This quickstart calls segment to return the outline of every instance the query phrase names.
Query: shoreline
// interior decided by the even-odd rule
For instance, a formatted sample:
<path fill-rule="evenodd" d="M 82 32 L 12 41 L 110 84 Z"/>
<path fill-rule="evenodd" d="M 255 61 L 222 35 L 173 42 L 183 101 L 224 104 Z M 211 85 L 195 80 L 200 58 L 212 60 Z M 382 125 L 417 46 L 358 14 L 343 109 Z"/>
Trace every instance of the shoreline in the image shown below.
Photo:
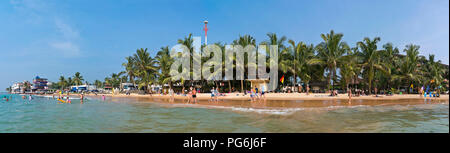
<path fill-rule="evenodd" d="M 170 100 L 170 96 L 157 94 L 148 95 L 130 94 L 132 95 L 118 94 L 114 95 L 110 94 L 84 94 L 88 101 L 91 99 L 107 102 L 128 103 L 128 102 L 135 103 L 150 103 L 159 105 L 163 107 L 203 108 L 218 109 L 229 109 L 233 111 L 246 112 L 246 111 L 269 114 L 288 114 L 300 110 L 310 109 L 314 110 L 321 109 L 329 109 L 366 106 L 403 106 L 407 107 L 412 106 L 417 106 L 425 104 L 444 104 L 449 105 L 449 95 L 446 94 L 439 97 L 425 98 L 421 97 L 417 94 L 413 94 L 386 96 L 374 97 L 376 96 L 368 96 L 352 97 L 352 101 L 349 101 L 347 95 L 343 94 L 337 97 L 329 97 L 328 94 L 323 93 L 306 95 L 306 93 L 272 93 L 266 94 L 266 100 L 260 99 L 251 102 L 250 95 L 242 96 L 242 94 L 236 97 L 236 93 L 226 94 L 218 98 L 218 101 L 210 101 L 210 93 L 202 93 L 197 95 L 197 103 L 188 102 L 188 96 L 176 95 L 173 101 Z M 68 96 L 75 98 L 79 98 L 80 94 L 69 94 Z M 59 96 L 56 94 L 47 94 L 45 95 L 37 95 L 40 96 Z M 106 100 L 102 100 L 102 95 L 105 95 Z M 67 94 L 62 95 L 67 97 Z"/>
<path fill-rule="evenodd" d="M 266 93 L 266 100 L 275 101 L 277 100 L 284 101 L 313 100 L 348 100 L 348 96 L 345 94 L 341 94 L 336 97 L 332 97 L 325 93 L 317 93 L 306 95 L 306 93 Z M 426 99 L 439 100 L 449 100 L 449 94 L 441 94 L 440 97 L 428 97 L 424 98 L 423 95 L 421 98 L 419 94 L 406 94 L 400 95 L 396 94 L 391 96 L 382 95 L 378 95 L 376 98 L 375 95 L 366 96 L 352 97 L 352 100 L 422 100 Z M 133 94 L 128 95 L 124 94 L 97 94 L 98 95 L 92 94 L 85 94 L 86 96 L 93 97 L 100 97 L 101 95 L 105 95 L 106 97 L 129 98 L 141 98 L 164 99 L 169 99 L 170 97 L 169 95 L 153 94 L 152 95 L 148 94 L 147 95 Z M 239 101 L 246 100 L 251 100 L 250 96 L 247 93 L 244 97 L 242 93 L 225 93 L 226 96 L 219 96 L 217 100 L 231 100 L 231 101 L 235 100 Z M 211 100 L 210 93 L 197 93 L 197 100 Z M 174 98 L 176 100 L 185 100 L 189 99 L 189 95 L 184 96 L 182 95 L 175 95 Z"/>

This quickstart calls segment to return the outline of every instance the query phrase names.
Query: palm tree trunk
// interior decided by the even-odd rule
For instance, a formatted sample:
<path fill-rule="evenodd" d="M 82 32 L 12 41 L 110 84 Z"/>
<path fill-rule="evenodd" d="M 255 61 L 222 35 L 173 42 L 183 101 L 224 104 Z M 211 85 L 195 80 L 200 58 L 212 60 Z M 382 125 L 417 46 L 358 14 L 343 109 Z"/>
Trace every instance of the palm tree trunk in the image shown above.
<path fill-rule="evenodd" d="M 232 81 L 228 80 L 229 90 L 230 94 L 232 91 L 231 86 L 231 82 Z"/>
<path fill-rule="evenodd" d="M 241 92 L 244 93 L 243 80 L 241 80 Z"/>
<path fill-rule="evenodd" d="M 292 87 L 294 94 L 295 92 L 296 80 L 296 76 L 295 71 L 294 69 L 294 76 L 293 85 L 293 89 Z M 294 64 L 295 64 L 295 63 L 294 62 Z M 295 66 L 294 65 L 294 67 L 295 67 Z"/>

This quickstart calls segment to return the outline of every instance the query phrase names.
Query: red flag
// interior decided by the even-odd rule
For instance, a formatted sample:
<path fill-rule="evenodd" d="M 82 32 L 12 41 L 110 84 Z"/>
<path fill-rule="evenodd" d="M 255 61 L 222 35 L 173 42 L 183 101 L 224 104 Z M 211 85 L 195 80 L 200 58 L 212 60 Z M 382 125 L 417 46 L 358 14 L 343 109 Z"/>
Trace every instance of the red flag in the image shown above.
<path fill-rule="evenodd" d="M 284 75 L 283 75 L 280 80 L 282 84 L 284 81 Z"/>

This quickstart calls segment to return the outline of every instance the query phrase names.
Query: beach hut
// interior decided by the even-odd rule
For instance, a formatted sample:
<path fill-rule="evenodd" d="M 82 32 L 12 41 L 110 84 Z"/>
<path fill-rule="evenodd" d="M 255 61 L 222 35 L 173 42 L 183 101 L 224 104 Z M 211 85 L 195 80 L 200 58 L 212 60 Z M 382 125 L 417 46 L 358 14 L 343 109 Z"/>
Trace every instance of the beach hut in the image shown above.
<path fill-rule="evenodd" d="M 269 89 L 268 86 L 268 84 L 270 80 L 268 79 L 247 79 L 247 82 L 248 80 L 251 84 L 251 88 L 255 88 L 256 87 L 261 90 L 261 89 L 265 89 L 267 93 L 267 89 Z"/>

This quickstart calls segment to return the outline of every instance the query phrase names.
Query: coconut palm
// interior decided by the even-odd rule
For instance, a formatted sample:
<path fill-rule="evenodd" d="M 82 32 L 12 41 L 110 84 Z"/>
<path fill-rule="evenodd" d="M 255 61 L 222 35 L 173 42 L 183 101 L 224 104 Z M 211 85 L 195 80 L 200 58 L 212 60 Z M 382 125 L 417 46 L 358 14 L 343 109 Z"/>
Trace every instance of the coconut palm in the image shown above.
<path fill-rule="evenodd" d="M 134 81 L 136 70 L 135 72 L 136 67 L 135 60 L 132 56 L 127 56 L 129 57 L 126 57 L 127 62 L 122 64 L 125 68 L 126 75 L 128 76 L 130 81 L 132 82 L 134 86 L 136 85 L 135 80 Z"/>
<path fill-rule="evenodd" d="M 296 44 L 294 40 L 289 40 L 289 44 L 291 45 L 292 52 L 294 59 L 291 63 L 292 68 L 291 70 L 294 76 L 294 81 L 293 83 L 295 87 L 297 76 L 300 77 L 301 81 L 308 85 L 309 81 L 310 79 L 311 81 L 310 66 L 309 67 L 308 62 L 314 55 L 314 48 L 312 44 L 307 46 L 304 42 L 300 42 Z"/>
<path fill-rule="evenodd" d="M 392 80 L 392 76 L 398 66 L 398 57 L 399 51 L 397 47 L 394 48 L 392 43 L 385 43 L 387 44 L 383 45 L 383 49 L 381 52 L 381 57 L 383 58 L 380 58 L 382 62 L 381 63 L 382 67 L 385 69 L 384 71 L 385 76 L 384 77 L 386 80 L 387 85 L 388 89 L 390 88 Z"/>
<path fill-rule="evenodd" d="M 64 76 L 60 76 L 59 81 L 58 83 L 61 88 L 61 90 L 65 89 L 65 88 L 68 84 L 68 83 Z"/>
<path fill-rule="evenodd" d="M 408 85 L 413 83 L 414 82 L 418 82 L 420 83 L 424 78 L 420 69 L 419 58 L 419 50 L 420 46 L 411 44 L 410 45 L 406 45 L 406 47 L 403 52 L 406 52 L 406 56 L 400 60 L 399 72 L 400 73 L 392 76 L 393 80 L 398 80 L 404 82 L 408 82 Z"/>
<path fill-rule="evenodd" d="M 350 50 L 349 46 L 344 42 L 342 40 L 343 34 L 339 33 L 335 34 L 333 30 L 331 30 L 330 33 L 326 34 L 321 34 L 321 38 L 324 40 L 320 44 L 316 46 L 316 50 L 318 53 L 316 57 L 311 59 L 308 63 L 309 64 L 316 65 L 320 65 L 325 68 L 328 73 L 328 77 L 327 82 L 329 86 L 334 87 L 335 80 L 336 74 L 336 70 L 343 60 L 343 55 Z M 333 84 L 331 84 L 331 79 L 333 79 Z"/>
<path fill-rule="evenodd" d="M 103 88 L 103 83 L 99 80 L 95 80 L 94 83 L 94 85 L 98 88 Z"/>
<path fill-rule="evenodd" d="M 73 85 L 74 83 L 73 84 L 73 79 L 70 77 L 68 77 L 67 80 L 67 86 L 69 87 Z"/>
<path fill-rule="evenodd" d="M 254 38 L 252 36 L 248 35 L 243 35 L 245 36 L 239 36 L 239 38 L 238 39 L 233 41 L 233 45 L 239 45 L 243 47 L 244 48 L 250 45 L 256 46 L 256 42 Z M 244 92 L 244 84 L 243 86 L 244 80 L 241 80 L 241 92 Z M 236 62 L 235 66 L 234 64 L 234 68 L 238 67 L 242 67 L 242 65 L 236 65 L 239 63 Z M 244 62 L 244 68 L 247 68 L 248 66 L 248 62 L 246 65 Z M 229 58 L 233 58 L 233 60 L 237 60 L 236 59 L 233 55 L 233 57 L 227 57 Z M 246 59 L 248 59 L 248 57 L 244 57 L 244 61 Z M 245 76 L 245 73 L 244 74 Z"/>
<path fill-rule="evenodd" d="M 340 81 L 344 87 L 348 90 L 349 88 L 349 84 L 352 83 L 358 79 L 359 72 L 361 71 L 361 67 L 359 66 L 357 62 L 358 60 L 358 52 L 357 48 L 353 48 L 347 55 L 343 56 L 343 61 L 347 61 L 345 62 L 341 62 L 340 68 L 339 73 L 340 71 Z"/>
<path fill-rule="evenodd" d="M 81 76 L 80 72 L 76 72 L 74 76 L 73 75 L 73 80 L 72 80 L 75 85 L 77 85 L 77 86 L 82 84 L 82 81 L 84 81 L 83 77 Z"/>
<path fill-rule="evenodd" d="M 135 59 L 136 69 L 136 76 L 137 76 L 141 79 L 139 84 L 139 88 L 143 87 L 148 91 L 150 91 L 149 86 L 153 81 L 154 80 L 151 80 L 156 78 L 157 66 L 155 66 L 156 62 L 149 54 L 149 52 L 147 52 L 147 48 L 145 49 L 142 48 L 137 50 L 133 57 Z"/>
<path fill-rule="evenodd" d="M 168 46 L 164 47 L 161 47 L 160 52 L 159 50 L 155 58 L 157 64 L 161 75 L 159 77 L 159 82 L 164 84 L 167 83 L 169 84 L 169 88 L 172 88 L 172 79 L 170 73 L 171 65 L 173 64 L 174 60 L 174 59 L 170 57 L 169 47 Z"/>
<path fill-rule="evenodd" d="M 270 38 L 268 40 L 261 43 L 262 45 L 273 45 L 277 46 L 278 50 L 277 49 L 278 55 L 278 70 L 279 68 L 278 76 L 282 76 L 281 72 L 282 73 L 285 73 L 289 72 L 290 67 L 290 63 L 292 63 L 293 57 L 289 52 L 288 50 L 284 44 L 287 39 L 284 35 L 280 38 L 274 33 L 269 33 L 265 35 Z M 268 50 L 265 52 L 269 53 L 270 52 L 270 48 L 269 46 L 265 49 Z M 269 63 L 274 61 L 267 61 L 266 64 L 269 68 Z M 281 84 L 278 85 L 281 86 Z"/>
<path fill-rule="evenodd" d="M 359 65 L 363 68 L 365 74 L 368 81 L 369 94 L 371 94 L 372 81 L 373 81 L 375 74 L 375 70 L 384 70 L 381 64 L 380 63 L 380 57 L 381 51 L 377 50 L 377 44 L 380 40 L 380 38 L 376 37 L 372 40 L 369 39 L 371 38 L 366 37 L 363 41 L 357 42 L 357 46 L 361 49 L 360 56 L 362 62 L 363 63 Z"/>
<path fill-rule="evenodd" d="M 425 65 L 425 73 L 427 77 L 426 83 L 427 82 L 429 82 L 432 86 L 437 87 L 443 82 L 444 78 L 443 76 L 445 72 L 445 69 L 443 68 L 440 60 L 436 62 L 435 59 L 435 55 L 431 54 L 430 54 L 428 59 Z"/>

